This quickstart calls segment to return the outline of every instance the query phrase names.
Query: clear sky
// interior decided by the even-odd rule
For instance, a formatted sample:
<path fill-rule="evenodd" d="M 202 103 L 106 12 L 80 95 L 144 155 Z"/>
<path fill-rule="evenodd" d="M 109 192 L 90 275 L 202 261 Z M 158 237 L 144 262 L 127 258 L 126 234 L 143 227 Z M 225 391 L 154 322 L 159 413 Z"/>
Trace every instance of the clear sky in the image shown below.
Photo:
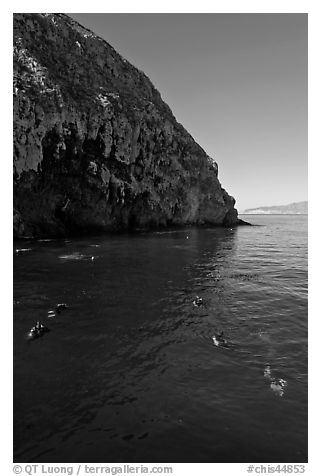
<path fill-rule="evenodd" d="M 69 15 L 102 37 L 132 64 L 145 72 L 172 110 L 176 118 L 191 134 L 207 153 L 217 161 L 219 168 L 219 178 L 223 186 L 237 201 L 236 206 L 240 212 L 245 209 L 259 206 L 280 205 L 308 199 L 307 116 L 308 15 L 303 13 L 223 14 L 208 13 L 204 14 L 143 14 L 82 13 Z"/>

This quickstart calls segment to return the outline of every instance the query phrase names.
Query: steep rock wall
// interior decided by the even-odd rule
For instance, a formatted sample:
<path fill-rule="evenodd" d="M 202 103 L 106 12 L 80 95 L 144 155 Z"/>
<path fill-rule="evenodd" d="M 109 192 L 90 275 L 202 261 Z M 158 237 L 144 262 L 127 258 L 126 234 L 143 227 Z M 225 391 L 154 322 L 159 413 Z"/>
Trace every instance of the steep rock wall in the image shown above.
<path fill-rule="evenodd" d="M 235 201 L 221 186 L 217 177 L 217 165 L 175 119 L 171 111 L 145 74 L 135 68 L 123 58 L 106 42 L 64 14 L 14 14 L 14 236 L 64 235 L 68 233 L 191 224 L 233 225 L 238 223 L 237 212 L 234 207 Z"/>

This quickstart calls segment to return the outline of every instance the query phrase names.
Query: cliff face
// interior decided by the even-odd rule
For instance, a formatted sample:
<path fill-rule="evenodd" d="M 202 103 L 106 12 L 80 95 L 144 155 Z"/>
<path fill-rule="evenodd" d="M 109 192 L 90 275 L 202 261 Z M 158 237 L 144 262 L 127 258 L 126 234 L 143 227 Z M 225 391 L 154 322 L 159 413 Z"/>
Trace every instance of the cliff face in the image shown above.
<path fill-rule="evenodd" d="M 123 58 L 106 42 L 64 14 L 14 14 L 14 232 L 16 236 L 61 235 L 72 232 L 127 229 L 143 227 L 194 224 L 235 225 L 238 221 L 233 199 L 222 188 L 217 177 L 217 165 L 175 119 L 171 111 L 147 77 Z"/>

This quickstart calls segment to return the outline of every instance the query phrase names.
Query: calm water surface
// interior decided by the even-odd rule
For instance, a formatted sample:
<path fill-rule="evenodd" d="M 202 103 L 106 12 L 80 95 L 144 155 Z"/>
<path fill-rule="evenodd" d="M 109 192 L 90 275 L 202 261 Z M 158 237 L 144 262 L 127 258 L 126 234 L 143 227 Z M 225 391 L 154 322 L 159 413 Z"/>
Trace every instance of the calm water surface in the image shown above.
<path fill-rule="evenodd" d="M 247 221 L 263 226 L 229 229 L 194 229 L 115 236 L 98 236 L 66 240 L 15 242 L 14 249 L 31 249 L 14 254 L 14 462 L 307 462 L 307 216 L 246 216 Z M 28 342 L 24 336 L 38 319 L 51 329 L 41 338 Z M 212 336 L 222 329 L 230 343 L 228 348 L 214 346 Z M 50 320 L 46 313 L 62 301 L 71 307 Z M 270 387 L 274 378 L 285 380 L 283 394 Z M 197 294 L 203 298 L 204 305 L 196 308 L 192 303 Z"/>

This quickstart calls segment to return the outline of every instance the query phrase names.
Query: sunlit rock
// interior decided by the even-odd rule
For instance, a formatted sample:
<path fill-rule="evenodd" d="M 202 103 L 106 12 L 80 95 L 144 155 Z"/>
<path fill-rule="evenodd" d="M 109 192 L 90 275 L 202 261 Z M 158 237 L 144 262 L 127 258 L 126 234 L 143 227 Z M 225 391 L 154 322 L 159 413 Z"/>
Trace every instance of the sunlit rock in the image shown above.
<path fill-rule="evenodd" d="M 64 14 L 14 14 L 14 184 L 15 236 L 62 235 L 66 233 L 97 230 L 114 230 L 190 224 L 234 225 L 238 223 L 235 201 L 219 184 L 217 165 L 175 119 L 171 111 L 145 74 L 134 67 L 117 53 L 109 44 Z"/>

